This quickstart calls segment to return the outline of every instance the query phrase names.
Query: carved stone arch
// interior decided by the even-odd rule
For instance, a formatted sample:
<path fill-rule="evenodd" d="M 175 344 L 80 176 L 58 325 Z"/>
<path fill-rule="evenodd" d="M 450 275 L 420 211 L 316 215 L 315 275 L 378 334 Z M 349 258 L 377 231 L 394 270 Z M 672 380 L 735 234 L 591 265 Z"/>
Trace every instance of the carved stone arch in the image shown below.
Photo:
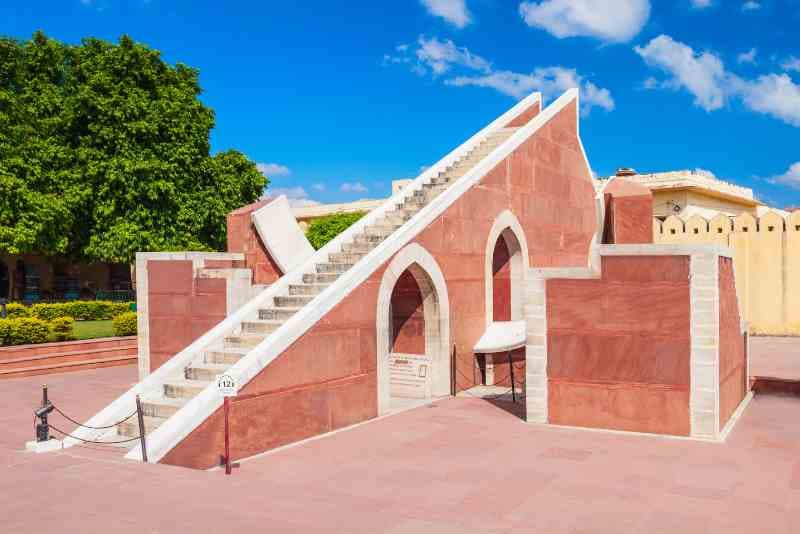
<path fill-rule="evenodd" d="M 389 363 L 392 339 L 392 326 L 391 301 L 394 288 L 401 276 L 407 271 L 414 277 L 422 295 L 423 311 L 425 323 L 425 354 L 431 358 L 430 393 L 434 398 L 449 395 L 451 376 L 449 347 L 450 343 L 449 322 L 449 300 L 446 283 L 440 267 L 432 255 L 416 242 L 406 246 L 395 255 L 384 272 L 379 288 L 376 318 L 377 360 L 377 380 L 378 414 L 388 413 L 391 408 L 390 374 Z"/>
<path fill-rule="evenodd" d="M 511 320 L 519 320 L 523 318 L 524 289 L 526 274 L 529 268 L 529 257 L 527 241 L 523 228 L 516 216 L 509 210 L 505 210 L 497 216 L 488 234 L 485 251 L 485 314 L 487 326 L 493 322 L 494 311 L 493 306 L 493 260 L 494 252 L 498 239 L 504 239 L 510 255 L 511 281 Z"/>

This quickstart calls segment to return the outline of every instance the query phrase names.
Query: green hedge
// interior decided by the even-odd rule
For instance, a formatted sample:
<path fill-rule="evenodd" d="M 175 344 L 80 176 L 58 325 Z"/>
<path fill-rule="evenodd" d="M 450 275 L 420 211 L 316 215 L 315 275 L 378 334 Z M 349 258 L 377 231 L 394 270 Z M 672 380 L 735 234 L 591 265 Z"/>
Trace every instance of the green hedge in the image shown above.
<path fill-rule="evenodd" d="M 309 225 L 306 236 L 313 247 L 317 250 L 321 248 L 365 215 L 366 212 L 354 212 L 329 215 L 312 221 Z"/>
<path fill-rule="evenodd" d="M 118 336 L 131 336 L 137 334 L 137 314 L 134 312 L 127 312 L 116 316 L 113 320 L 114 335 Z"/>
<path fill-rule="evenodd" d="M 75 318 L 69 317 L 59 317 L 54 319 L 50 322 L 50 326 L 52 333 L 52 339 L 55 341 L 64 341 L 77 339 L 74 333 Z"/>
<path fill-rule="evenodd" d="M 0 319 L 0 337 L 2 337 L 2 343 L 14 345 L 43 343 L 49 341 L 50 332 L 50 328 L 47 322 L 37 318 L 31 317 L 18 317 L 10 319 Z"/>
<path fill-rule="evenodd" d="M 11 302 L 6 305 L 6 314 L 8 319 L 9 318 L 28 317 L 30 314 L 30 308 L 20 303 Z"/>
<path fill-rule="evenodd" d="M 106 301 L 73 301 L 60 303 L 38 303 L 28 307 L 18 303 L 11 303 L 7 305 L 7 314 L 8 318 L 25 317 L 34 317 L 46 321 L 50 321 L 62 317 L 70 317 L 76 320 L 109 320 L 122 313 L 129 312 L 131 303 Z"/>

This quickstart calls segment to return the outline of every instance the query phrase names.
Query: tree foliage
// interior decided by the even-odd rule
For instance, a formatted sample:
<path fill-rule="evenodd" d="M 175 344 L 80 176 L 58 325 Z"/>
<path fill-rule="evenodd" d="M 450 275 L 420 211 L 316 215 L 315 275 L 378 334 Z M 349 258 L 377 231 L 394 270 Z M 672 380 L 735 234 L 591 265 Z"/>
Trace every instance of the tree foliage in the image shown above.
<path fill-rule="evenodd" d="M 0 251 L 67 255 L 90 260 L 131 262 L 136 251 L 195 250 L 221 249 L 225 242 L 225 214 L 260 197 L 267 180 L 243 154 L 232 150 L 210 156 L 209 134 L 214 125 L 214 113 L 199 100 L 198 71 L 182 64 L 168 65 L 157 52 L 124 36 L 115 44 L 91 38 L 70 46 L 37 33 L 27 43 L 0 38 Z"/>
<path fill-rule="evenodd" d="M 328 215 L 312 221 L 309 225 L 306 236 L 312 246 L 318 250 L 357 221 L 364 216 L 366 212 L 353 212 Z"/>

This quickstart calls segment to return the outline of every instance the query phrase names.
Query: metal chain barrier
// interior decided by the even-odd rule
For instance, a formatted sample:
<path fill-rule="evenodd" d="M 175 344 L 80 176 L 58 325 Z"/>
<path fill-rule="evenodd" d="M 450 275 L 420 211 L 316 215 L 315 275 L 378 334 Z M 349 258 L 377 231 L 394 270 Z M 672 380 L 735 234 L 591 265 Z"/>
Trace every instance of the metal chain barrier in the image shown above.
<path fill-rule="evenodd" d="M 42 386 L 42 402 L 41 407 L 34 411 L 34 426 L 36 442 L 44 442 L 50 440 L 50 429 L 65 437 L 69 437 L 83 443 L 101 445 L 117 445 L 137 441 L 141 442 L 143 462 L 147 462 L 147 454 L 143 414 L 139 395 L 136 396 L 136 410 L 124 418 L 112 424 L 101 426 L 92 426 L 83 424 L 66 414 L 48 399 L 48 389 L 46 384 Z M 68 421 L 80 427 L 95 430 L 108 430 L 114 428 L 135 416 L 138 416 L 139 435 L 121 440 L 104 441 L 82 438 L 60 429 L 49 422 L 48 417 L 52 412 L 56 412 Z M 40 423 L 35 423 L 38 418 Z"/>

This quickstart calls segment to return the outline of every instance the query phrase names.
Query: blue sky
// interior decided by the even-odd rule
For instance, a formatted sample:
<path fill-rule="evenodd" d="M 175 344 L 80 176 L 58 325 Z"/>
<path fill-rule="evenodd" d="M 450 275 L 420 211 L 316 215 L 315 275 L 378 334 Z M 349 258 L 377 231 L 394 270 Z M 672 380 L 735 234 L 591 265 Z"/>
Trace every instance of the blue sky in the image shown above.
<path fill-rule="evenodd" d="M 643 172 L 702 168 L 723 179 L 753 187 L 760 198 L 778 206 L 800 205 L 800 0 L 593 0 L 435 0 L 316 2 L 165 0 L 6 0 L 0 34 L 25 39 L 38 29 L 71 44 L 88 35 L 115 41 L 123 32 L 160 51 L 168 62 L 183 62 L 200 70 L 204 101 L 216 111 L 217 125 L 211 136 L 214 150 L 237 148 L 267 169 L 274 189 L 290 193 L 297 203 L 342 201 L 387 196 L 393 178 L 413 177 L 527 93 L 542 89 L 548 102 L 568 86 L 580 86 L 583 99 L 582 137 L 593 169 L 602 177 L 625 165 Z"/>

